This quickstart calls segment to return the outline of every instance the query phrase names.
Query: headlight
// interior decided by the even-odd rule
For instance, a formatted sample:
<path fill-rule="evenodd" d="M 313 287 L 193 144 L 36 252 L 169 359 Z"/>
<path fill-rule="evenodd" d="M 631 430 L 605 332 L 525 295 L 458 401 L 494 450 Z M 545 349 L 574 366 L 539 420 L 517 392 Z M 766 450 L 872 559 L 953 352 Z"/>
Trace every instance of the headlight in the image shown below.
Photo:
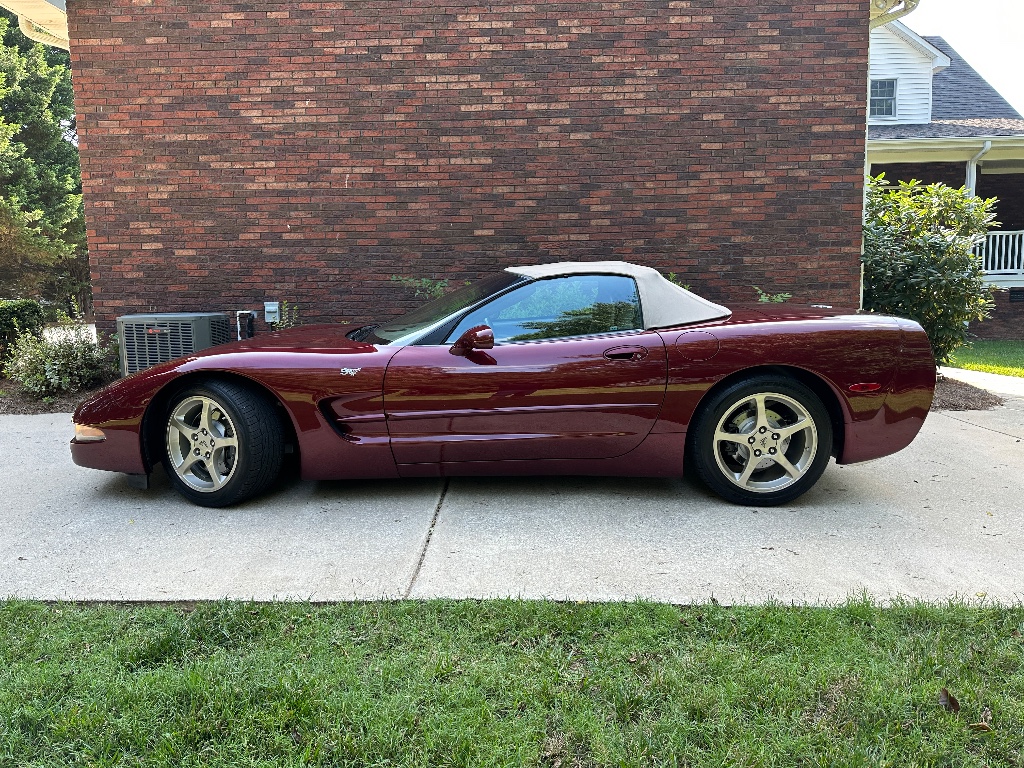
<path fill-rule="evenodd" d="M 80 443 L 104 441 L 106 437 L 103 431 L 97 428 L 79 424 L 75 424 L 75 441 Z"/>

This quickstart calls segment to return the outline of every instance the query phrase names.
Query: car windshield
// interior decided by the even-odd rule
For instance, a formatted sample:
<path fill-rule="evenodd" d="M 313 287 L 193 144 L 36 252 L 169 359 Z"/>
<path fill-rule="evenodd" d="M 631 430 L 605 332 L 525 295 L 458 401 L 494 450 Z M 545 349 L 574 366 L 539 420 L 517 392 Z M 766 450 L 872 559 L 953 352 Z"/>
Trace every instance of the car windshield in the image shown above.
<path fill-rule="evenodd" d="M 427 329 L 443 319 L 475 305 L 484 299 L 524 280 L 522 276 L 507 272 L 501 272 L 463 286 L 432 301 L 400 317 L 381 325 L 365 329 L 366 333 L 359 333 L 360 339 L 376 344 L 388 344 L 396 340 Z"/>

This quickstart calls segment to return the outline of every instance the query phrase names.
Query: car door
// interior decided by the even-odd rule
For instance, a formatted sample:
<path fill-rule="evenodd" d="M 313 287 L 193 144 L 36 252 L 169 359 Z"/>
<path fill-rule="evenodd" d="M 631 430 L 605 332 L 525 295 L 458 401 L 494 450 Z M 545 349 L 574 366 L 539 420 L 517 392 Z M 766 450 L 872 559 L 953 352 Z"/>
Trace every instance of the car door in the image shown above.
<path fill-rule="evenodd" d="M 664 343 L 657 332 L 643 330 L 640 304 L 633 278 L 608 275 L 574 275 L 530 282 L 467 314 L 441 345 L 407 346 L 394 356 L 385 375 L 384 398 L 393 452 L 398 465 L 545 459 L 598 459 L 619 456 L 635 448 L 647 436 L 657 419 L 665 394 L 667 367 Z M 468 328 L 487 324 L 495 333 L 495 348 L 462 356 L 450 353 L 451 344 Z"/>

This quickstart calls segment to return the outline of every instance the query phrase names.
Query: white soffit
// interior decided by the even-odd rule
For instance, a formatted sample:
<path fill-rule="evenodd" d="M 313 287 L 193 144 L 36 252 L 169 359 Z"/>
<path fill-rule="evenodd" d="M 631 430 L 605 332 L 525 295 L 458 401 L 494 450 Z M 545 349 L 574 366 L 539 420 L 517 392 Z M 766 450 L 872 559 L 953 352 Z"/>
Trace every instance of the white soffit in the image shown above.
<path fill-rule="evenodd" d="M 67 50 L 69 46 L 69 36 L 65 0 L 0 0 L 0 5 L 18 16 L 20 30 L 33 40 Z"/>
<path fill-rule="evenodd" d="M 916 9 L 921 0 L 872 0 L 870 8 L 870 28 L 875 29 L 902 17 Z"/>

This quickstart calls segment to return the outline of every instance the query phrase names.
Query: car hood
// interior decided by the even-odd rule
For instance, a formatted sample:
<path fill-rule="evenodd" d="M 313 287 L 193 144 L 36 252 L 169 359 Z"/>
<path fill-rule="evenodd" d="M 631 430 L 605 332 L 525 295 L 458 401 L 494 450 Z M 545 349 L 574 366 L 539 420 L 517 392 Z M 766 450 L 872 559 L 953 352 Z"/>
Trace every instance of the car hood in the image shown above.
<path fill-rule="evenodd" d="M 352 355 L 361 362 L 351 367 L 369 366 L 374 363 L 370 355 L 377 353 L 379 365 L 396 352 L 398 348 L 380 347 L 347 339 L 346 334 L 361 326 L 324 324 L 298 327 L 260 335 L 251 339 L 221 344 L 147 368 L 114 382 L 78 408 L 74 417 L 80 423 L 100 424 L 110 407 L 125 402 L 135 403 L 142 410 L 155 392 L 180 375 L 203 370 L 229 370 L 251 376 L 253 371 L 265 368 L 315 366 L 312 356 Z M 330 366 L 338 365 L 332 358 Z"/>
<path fill-rule="evenodd" d="M 218 345 L 194 354 L 189 357 L 204 357 L 242 352 L 279 352 L 283 351 L 298 352 L 337 353 L 371 353 L 377 351 L 378 347 L 368 343 L 350 340 L 346 335 L 361 326 L 350 324 L 343 325 L 319 324 L 292 328 L 258 335 L 250 339 Z"/>

